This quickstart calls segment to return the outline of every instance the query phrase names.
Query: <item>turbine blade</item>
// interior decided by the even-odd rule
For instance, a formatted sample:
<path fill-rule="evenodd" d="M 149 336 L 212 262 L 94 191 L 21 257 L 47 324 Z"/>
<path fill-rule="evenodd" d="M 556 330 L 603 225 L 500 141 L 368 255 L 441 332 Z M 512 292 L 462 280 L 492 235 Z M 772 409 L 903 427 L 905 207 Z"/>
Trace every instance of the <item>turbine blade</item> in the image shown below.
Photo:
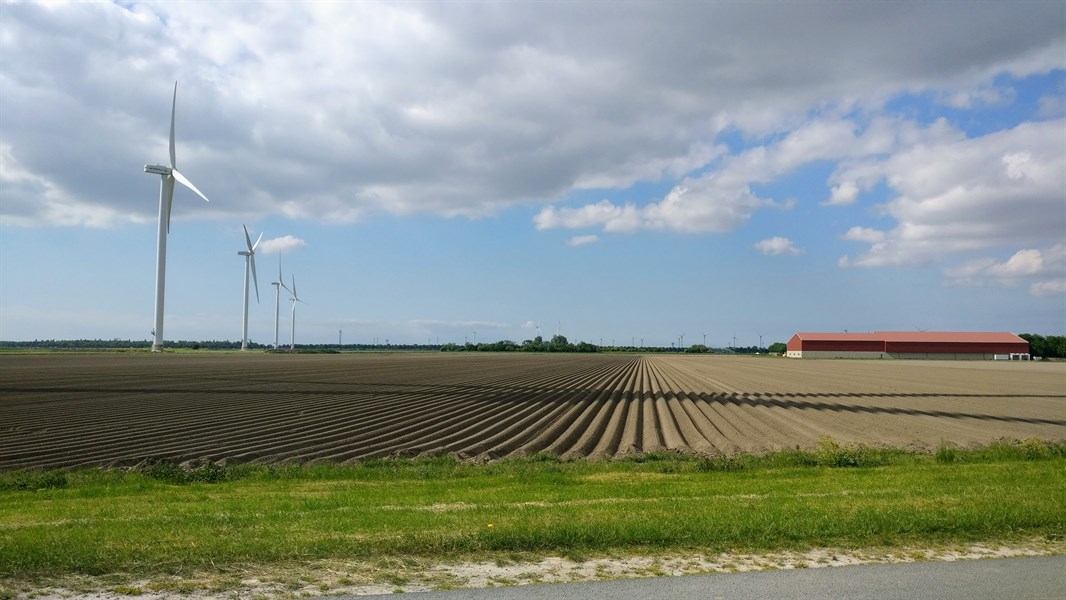
<path fill-rule="evenodd" d="M 255 244 L 251 247 L 251 251 L 254 253 L 262 239 L 264 233 L 261 233 L 258 238 Z"/>
<path fill-rule="evenodd" d="M 176 169 L 173 169 L 171 175 L 178 181 L 201 197 L 204 200 L 209 202 L 209 199 L 199 190 L 195 186 L 195 185 Z"/>
<path fill-rule="evenodd" d="M 172 114 L 170 132 L 169 145 L 170 165 L 172 169 L 176 169 L 175 135 L 175 123 L 176 101 L 177 81 L 175 82 L 172 105 Z"/>
<path fill-rule="evenodd" d="M 292 276 L 292 289 L 289 291 L 293 294 L 294 300 L 298 300 L 298 295 L 296 290 L 294 274 Z"/>
<path fill-rule="evenodd" d="M 250 262 L 251 266 L 251 270 L 253 278 L 256 294 L 257 304 L 260 302 L 257 279 L 255 262 L 254 253 L 249 255 Z"/>
<path fill-rule="evenodd" d="M 279 286 L 289 292 L 289 288 L 284 284 L 283 277 L 281 267 L 280 254 L 278 263 L 279 269 L 278 282 Z"/>
<path fill-rule="evenodd" d="M 252 244 L 250 240 L 250 236 L 247 229 L 246 225 L 242 225 L 246 238 L 246 242 L 248 250 L 251 251 L 253 250 Z"/>

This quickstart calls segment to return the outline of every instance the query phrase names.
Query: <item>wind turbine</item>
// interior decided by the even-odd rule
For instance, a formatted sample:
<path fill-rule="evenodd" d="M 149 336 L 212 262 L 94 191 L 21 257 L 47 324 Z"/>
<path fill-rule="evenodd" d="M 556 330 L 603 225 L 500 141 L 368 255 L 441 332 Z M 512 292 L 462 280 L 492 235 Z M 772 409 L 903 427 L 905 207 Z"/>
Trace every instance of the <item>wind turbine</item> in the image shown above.
<path fill-rule="evenodd" d="M 280 306 L 280 292 L 282 288 L 291 293 L 291 290 L 284 284 L 282 274 L 281 268 L 280 253 L 278 262 L 279 268 L 278 280 L 271 284 L 276 287 L 275 318 L 275 326 L 274 347 L 276 351 L 279 347 L 279 328 Z"/>
<path fill-rule="evenodd" d="M 172 104 L 169 144 L 170 165 L 144 165 L 144 172 L 161 175 L 158 228 L 156 282 L 155 297 L 155 325 L 152 352 L 161 352 L 163 348 L 163 329 L 165 286 L 166 246 L 170 222 L 175 180 L 191 190 L 206 201 L 210 200 L 201 192 L 183 175 L 177 170 L 175 146 L 175 119 L 177 82 L 175 82 Z"/>
<path fill-rule="evenodd" d="M 247 250 L 238 251 L 237 254 L 245 257 L 244 292 L 242 343 L 241 350 L 247 350 L 248 340 L 249 278 L 249 270 L 255 284 L 257 303 L 259 303 L 258 287 L 254 257 L 256 250 L 263 236 L 262 232 L 253 246 L 246 226 L 243 226 L 246 238 Z"/>
<path fill-rule="evenodd" d="M 292 288 L 288 290 L 292 295 L 291 302 L 292 302 L 291 321 L 291 331 L 290 350 L 294 350 L 295 328 L 295 315 L 297 302 L 304 302 L 299 299 L 296 289 L 294 275 L 292 277 Z M 279 274 L 280 272 L 280 266 L 279 268 Z"/>

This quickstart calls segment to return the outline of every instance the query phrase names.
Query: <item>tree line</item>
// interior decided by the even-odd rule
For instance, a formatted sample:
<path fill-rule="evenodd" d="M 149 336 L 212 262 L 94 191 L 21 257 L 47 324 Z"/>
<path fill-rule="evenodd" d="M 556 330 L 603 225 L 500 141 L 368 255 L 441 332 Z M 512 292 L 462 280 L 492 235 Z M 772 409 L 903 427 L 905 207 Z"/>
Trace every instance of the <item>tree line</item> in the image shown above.
<path fill-rule="evenodd" d="M 1018 336 L 1030 343 L 1030 355 L 1034 357 L 1051 358 L 1066 358 L 1066 336 L 1042 336 L 1037 334 L 1023 333 Z"/>
<path fill-rule="evenodd" d="M 295 349 L 305 351 L 430 351 L 463 352 L 565 352 L 581 353 L 610 352 L 752 354 L 785 354 L 786 343 L 776 342 L 767 347 L 749 346 L 725 348 L 711 348 L 699 343 L 685 348 L 648 346 L 601 346 L 582 341 L 576 344 L 569 342 L 565 336 L 556 335 L 546 341 L 540 336 L 518 343 L 507 339 L 490 343 L 402 344 L 297 344 Z M 0 341 L 0 347 L 11 348 L 66 349 L 151 349 L 151 340 L 93 339 L 59 340 L 50 339 L 27 341 Z M 1029 342 L 1031 356 L 1043 358 L 1066 359 L 1066 336 L 1058 335 L 1043 336 L 1038 334 L 1023 333 L 1018 336 Z M 163 345 L 169 349 L 204 350 L 238 350 L 241 346 L 240 341 L 217 340 L 200 341 L 188 340 L 167 340 Z M 270 350 L 272 345 L 249 341 L 249 349 Z M 287 351 L 289 345 L 283 344 L 280 350 Z"/>

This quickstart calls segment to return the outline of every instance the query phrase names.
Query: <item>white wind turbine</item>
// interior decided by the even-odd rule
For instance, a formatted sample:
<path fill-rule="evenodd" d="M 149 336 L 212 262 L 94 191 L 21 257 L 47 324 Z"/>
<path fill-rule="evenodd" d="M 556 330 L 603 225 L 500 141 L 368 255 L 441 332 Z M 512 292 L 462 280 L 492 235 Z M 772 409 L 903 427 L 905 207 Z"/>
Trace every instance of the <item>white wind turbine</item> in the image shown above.
<path fill-rule="evenodd" d="M 281 267 L 280 254 L 279 257 L 279 269 L 278 280 L 272 283 L 276 288 L 275 317 L 275 326 L 274 347 L 276 351 L 279 347 L 279 328 L 280 306 L 280 292 L 283 288 L 287 291 L 292 292 L 283 282 Z"/>
<path fill-rule="evenodd" d="M 175 147 L 175 117 L 177 81 L 175 83 L 172 105 L 169 144 L 170 165 L 144 165 L 144 172 L 160 175 L 161 179 L 158 226 L 156 285 L 155 293 L 154 338 L 152 352 L 159 352 L 163 351 L 163 325 L 165 285 L 166 245 L 170 222 L 175 180 L 190 189 L 206 201 L 210 200 L 201 192 L 183 175 L 177 170 Z"/>
<path fill-rule="evenodd" d="M 295 328 L 295 315 L 297 302 L 303 302 L 298 296 L 296 289 L 294 275 L 292 275 L 292 288 L 289 290 L 292 296 L 291 300 L 292 304 L 291 319 L 291 327 L 290 350 L 294 350 Z"/>
<path fill-rule="evenodd" d="M 238 251 L 237 254 L 245 257 L 244 291 L 242 342 L 241 350 L 247 350 L 248 342 L 249 282 L 249 270 L 255 285 L 257 303 L 259 303 L 259 297 L 254 255 L 257 248 L 263 236 L 262 232 L 253 246 L 246 226 L 243 226 L 246 239 L 247 250 Z"/>

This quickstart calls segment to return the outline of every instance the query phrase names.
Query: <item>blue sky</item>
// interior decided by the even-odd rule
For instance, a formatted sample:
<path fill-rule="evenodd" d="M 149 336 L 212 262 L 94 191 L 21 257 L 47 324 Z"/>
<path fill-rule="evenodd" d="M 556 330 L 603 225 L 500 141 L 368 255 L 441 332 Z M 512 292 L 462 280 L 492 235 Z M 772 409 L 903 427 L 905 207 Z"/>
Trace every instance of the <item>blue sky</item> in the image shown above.
<path fill-rule="evenodd" d="M 167 254 L 166 339 L 241 339 L 244 225 L 265 240 L 257 255 L 260 301 L 250 309 L 250 339 L 272 342 L 277 259 L 306 302 L 297 307 L 297 343 L 344 341 L 406 343 L 519 340 L 559 330 L 573 341 L 667 345 L 679 339 L 716 346 L 787 340 L 795 331 L 990 330 L 1060 334 L 1066 331 L 1066 5 L 1051 2 L 866 4 L 809 3 L 316 3 L 141 3 L 0 4 L 0 339 L 101 338 L 148 339 L 152 328 L 158 182 L 142 165 L 166 162 L 171 93 L 177 79 L 177 155 L 180 168 L 211 200 L 209 204 L 178 187 Z M 289 302 L 283 297 L 281 342 L 289 340 Z"/>

